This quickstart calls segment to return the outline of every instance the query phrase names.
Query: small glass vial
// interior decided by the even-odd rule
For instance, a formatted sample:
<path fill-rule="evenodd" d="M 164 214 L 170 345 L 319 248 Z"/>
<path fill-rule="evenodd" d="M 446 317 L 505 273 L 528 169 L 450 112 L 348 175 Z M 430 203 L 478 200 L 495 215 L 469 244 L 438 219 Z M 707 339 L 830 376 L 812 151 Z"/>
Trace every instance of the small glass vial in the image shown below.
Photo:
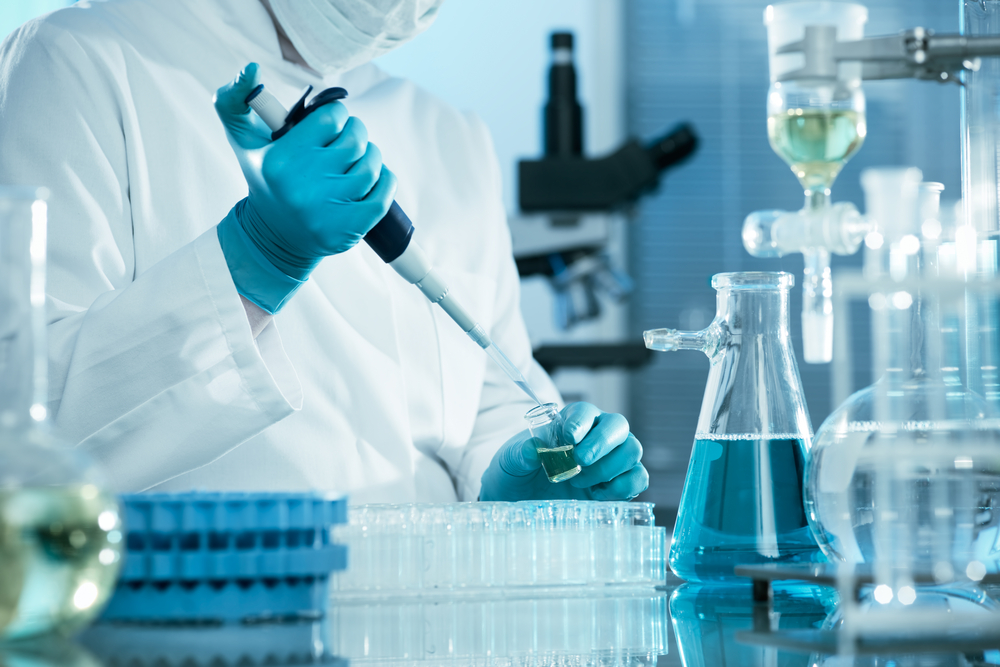
<path fill-rule="evenodd" d="M 574 444 L 565 440 L 563 436 L 564 422 L 556 404 L 550 403 L 537 406 L 526 413 L 525 418 L 535 442 L 541 464 L 550 482 L 555 483 L 561 482 L 576 476 L 582 470 L 573 455 Z"/>

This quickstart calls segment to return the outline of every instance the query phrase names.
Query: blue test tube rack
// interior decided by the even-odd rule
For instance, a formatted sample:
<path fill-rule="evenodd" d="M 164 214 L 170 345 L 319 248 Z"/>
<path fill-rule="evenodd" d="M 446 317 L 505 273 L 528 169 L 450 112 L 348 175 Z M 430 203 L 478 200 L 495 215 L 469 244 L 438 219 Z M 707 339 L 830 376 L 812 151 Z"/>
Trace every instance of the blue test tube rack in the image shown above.
<path fill-rule="evenodd" d="M 290 493 L 189 492 L 122 495 L 125 522 L 126 556 L 117 588 L 102 616 L 103 620 L 213 622 L 309 619 L 320 618 L 326 609 L 330 574 L 347 567 L 347 547 L 330 542 L 331 527 L 347 520 L 347 499 L 334 499 L 318 493 Z"/>

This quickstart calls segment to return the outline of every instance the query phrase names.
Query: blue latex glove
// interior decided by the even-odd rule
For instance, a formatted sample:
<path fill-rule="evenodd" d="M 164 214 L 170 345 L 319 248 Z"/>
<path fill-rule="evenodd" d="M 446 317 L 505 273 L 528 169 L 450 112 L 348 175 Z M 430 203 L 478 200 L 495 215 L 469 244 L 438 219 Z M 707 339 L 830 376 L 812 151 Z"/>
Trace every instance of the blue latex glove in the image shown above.
<path fill-rule="evenodd" d="M 269 313 L 275 313 L 305 280 L 323 257 L 351 249 L 388 211 L 396 190 L 396 177 L 384 167 L 379 149 L 368 141 L 367 129 L 359 119 L 350 117 L 345 106 L 338 101 L 321 107 L 273 143 L 270 130 L 244 101 L 259 81 L 258 65 L 250 63 L 234 81 L 217 90 L 215 106 L 248 183 L 249 196 L 237 203 L 218 227 L 219 241 L 239 293 Z"/>
<path fill-rule="evenodd" d="M 642 451 L 641 443 L 630 433 L 626 419 L 620 414 L 604 413 L 590 403 L 573 403 L 561 411 L 565 423 L 564 440 L 576 444 L 573 453 L 582 470 L 577 476 L 560 483 L 550 483 L 542 467 L 536 451 L 536 442 L 526 430 L 507 441 L 494 456 L 483 476 L 480 499 L 484 501 L 513 501 L 535 499 L 625 500 L 633 498 L 648 487 L 648 473 L 640 462 Z"/>

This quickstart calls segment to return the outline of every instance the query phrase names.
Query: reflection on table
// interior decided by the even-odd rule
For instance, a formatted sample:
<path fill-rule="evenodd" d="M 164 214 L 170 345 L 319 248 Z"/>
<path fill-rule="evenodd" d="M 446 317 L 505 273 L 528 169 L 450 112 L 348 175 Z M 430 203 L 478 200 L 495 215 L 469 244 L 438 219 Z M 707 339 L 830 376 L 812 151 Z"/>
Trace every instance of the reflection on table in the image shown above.
<path fill-rule="evenodd" d="M 1000 624 L 993 633 L 952 631 L 944 621 L 939 633 L 900 630 L 882 636 L 863 632 L 853 645 L 844 645 L 844 611 L 833 588 L 800 584 L 775 586 L 770 601 L 754 602 L 751 586 L 689 585 L 673 580 L 661 591 L 631 589 L 578 591 L 526 589 L 522 594 L 419 596 L 381 600 L 361 597 L 336 600 L 321 621 L 290 623 L 171 625 L 103 623 L 90 628 L 74 643 L 49 637 L 29 644 L 10 645 L 0 650 L 2 667 L 202 667 L 321 664 L 408 667 L 595 665 L 603 667 L 905 667 L 981 667 L 1000 664 Z M 994 619 L 999 607 L 987 590 L 921 590 L 912 606 L 921 616 Z M 869 613 L 881 604 L 867 591 L 857 605 L 861 613 Z"/>

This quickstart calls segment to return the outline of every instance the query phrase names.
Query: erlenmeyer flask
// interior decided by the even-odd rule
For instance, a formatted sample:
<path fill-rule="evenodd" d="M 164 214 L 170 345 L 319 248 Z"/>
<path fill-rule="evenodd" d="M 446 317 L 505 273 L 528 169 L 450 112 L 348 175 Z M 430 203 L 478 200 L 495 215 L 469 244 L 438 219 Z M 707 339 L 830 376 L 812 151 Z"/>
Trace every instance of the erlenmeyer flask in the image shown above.
<path fill-rule="evenodd" d="M 670 566 L 678 576 L 691 582 L 732 579 L 735 565 L 824 561 L 808 527 L 802 500 L 802 480 L 812 433 L 789 333 L 789 291 L 795 280 L 789 273 L 746 272 L 717 274 L 711 282 L 717 293 L 717 315 L 708 328 L 699 332 L 680 332 L 666 328 L 643 333 L 647 348 L 661 350 L 701 350 L 711 359 L 711 366 L 669 556 Z"/>

